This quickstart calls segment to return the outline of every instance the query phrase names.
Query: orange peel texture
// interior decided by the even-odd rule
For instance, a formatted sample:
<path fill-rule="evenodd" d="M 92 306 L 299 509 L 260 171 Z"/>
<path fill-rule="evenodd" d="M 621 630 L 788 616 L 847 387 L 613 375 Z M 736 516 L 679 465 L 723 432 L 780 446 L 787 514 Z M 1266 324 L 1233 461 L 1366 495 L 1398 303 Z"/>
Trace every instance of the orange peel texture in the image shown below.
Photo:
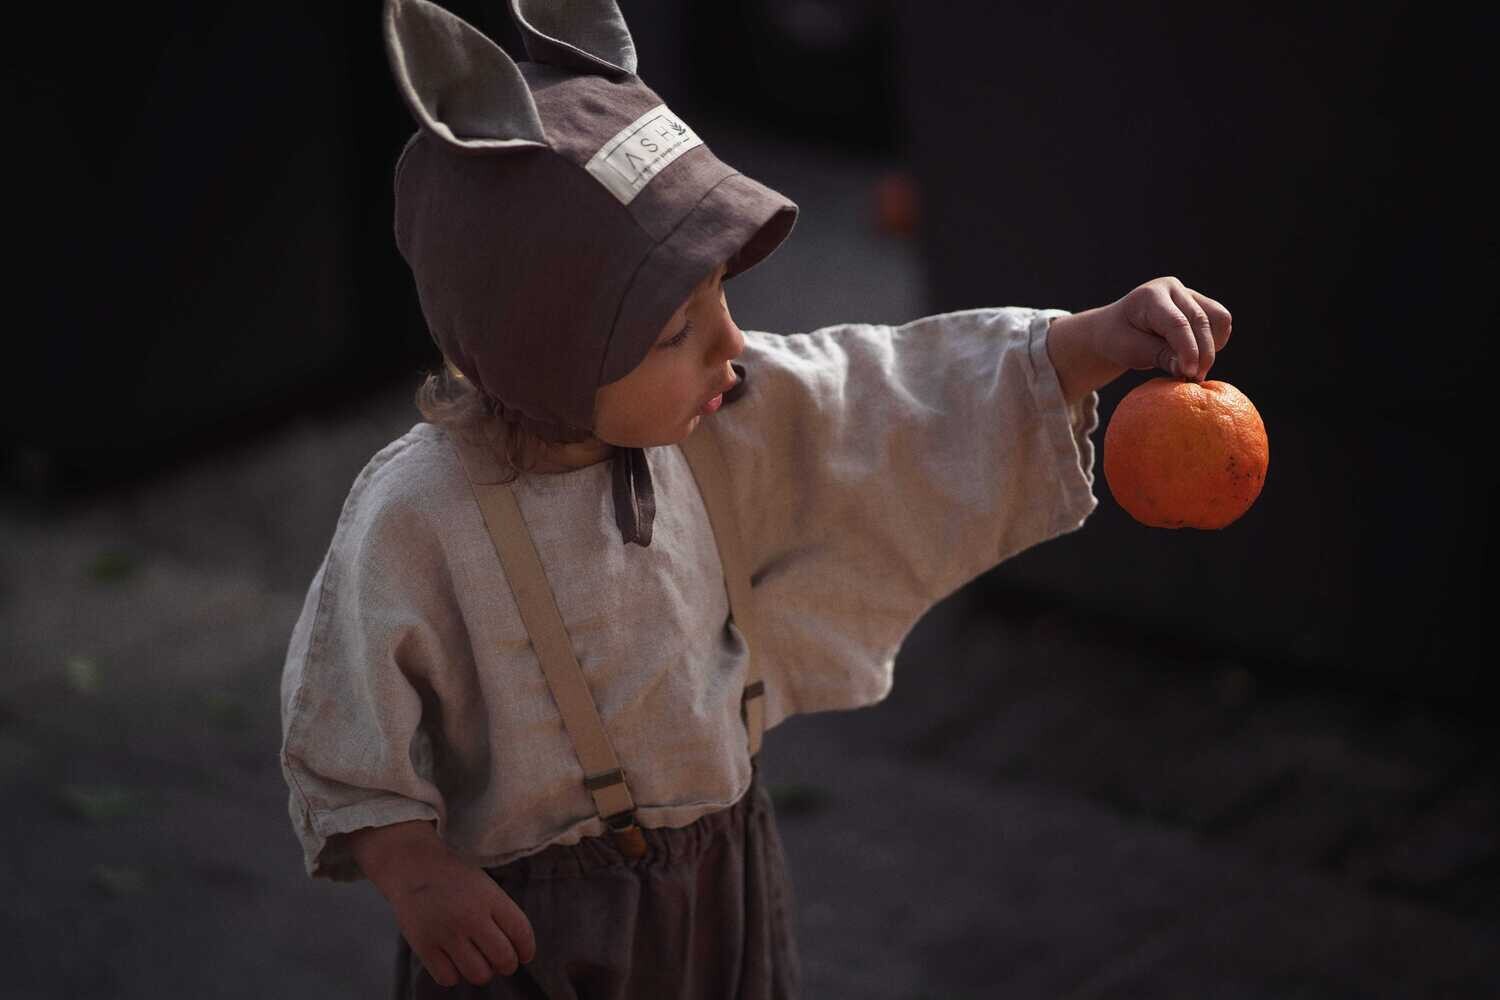
<path fill-rule="evenodd" d="M 1261 416 L 1245 394 L 1223 381 L 1196 382 L 1159 376 L 1138 386 L 1125 395 L 1112 413 L 1104 438 L 1102 471 L 1115 501 L 1137 521 L 1150 527 L 1220 529 L 1237 520 L 1254 504 L 1264 484 L 1269 455 L 1267 435 Z"/>

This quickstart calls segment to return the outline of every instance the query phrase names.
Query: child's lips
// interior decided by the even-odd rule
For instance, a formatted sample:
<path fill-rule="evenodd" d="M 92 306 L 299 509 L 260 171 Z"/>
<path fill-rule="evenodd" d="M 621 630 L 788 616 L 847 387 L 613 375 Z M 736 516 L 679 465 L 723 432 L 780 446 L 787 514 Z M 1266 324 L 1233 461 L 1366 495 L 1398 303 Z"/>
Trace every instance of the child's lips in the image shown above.
<path fill-rule="evenodd" d="M 723 386 L 714 396 L 710 397 L 700 409 L 701 414 L 708 415 L 717 411 L 722 404 L 724 394 L 734 388 L 738 383 L 738 378 Z"/>

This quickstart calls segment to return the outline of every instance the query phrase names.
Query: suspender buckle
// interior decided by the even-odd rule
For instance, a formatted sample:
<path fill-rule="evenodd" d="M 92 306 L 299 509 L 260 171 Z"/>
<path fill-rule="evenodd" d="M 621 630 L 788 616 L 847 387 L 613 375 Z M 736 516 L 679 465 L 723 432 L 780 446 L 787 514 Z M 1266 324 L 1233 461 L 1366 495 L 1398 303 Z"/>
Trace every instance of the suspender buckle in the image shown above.
<path fill-rule="evenodd" d="M 648 852 L 643 833 L 636 822 L 633 810 L 627 810 L 604 818 L 615 846 L 625 856 L 631 858 L 644 858 Z"/>

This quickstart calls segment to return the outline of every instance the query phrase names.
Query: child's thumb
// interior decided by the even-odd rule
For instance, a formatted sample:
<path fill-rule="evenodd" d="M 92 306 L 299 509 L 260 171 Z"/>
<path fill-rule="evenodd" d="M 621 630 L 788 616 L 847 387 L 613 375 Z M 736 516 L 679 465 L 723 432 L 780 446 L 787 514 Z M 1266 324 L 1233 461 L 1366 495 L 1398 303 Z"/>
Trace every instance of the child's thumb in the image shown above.
<path fill-rule="evenodd" d="M 1169 343 L 1161 337 L 1134 329 L 1123 335 L 1116 361 L 1134 370 L 1159 369 L 1175 377 L 1180 377 L 1179 362 Z"/>

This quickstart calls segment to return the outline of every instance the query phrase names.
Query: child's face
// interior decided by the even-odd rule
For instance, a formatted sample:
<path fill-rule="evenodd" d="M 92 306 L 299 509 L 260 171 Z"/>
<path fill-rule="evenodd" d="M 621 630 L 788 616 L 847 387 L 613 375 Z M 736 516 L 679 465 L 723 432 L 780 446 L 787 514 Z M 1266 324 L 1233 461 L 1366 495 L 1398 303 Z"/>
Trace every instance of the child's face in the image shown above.
<path fill-rule="evenodd" d="M 602 441 L 622 447 L 643 447 L 673 444 L 686 438 L 704 416 L 703 405 L 736 380 L 729 363 L 743 352 L 744 337 L 731 318 L 721 283 L 726 266 L 722 265 L 697 288 L 664 327 L 647 355 L 628 375 L 597 390 L 594 435 Z"/>

